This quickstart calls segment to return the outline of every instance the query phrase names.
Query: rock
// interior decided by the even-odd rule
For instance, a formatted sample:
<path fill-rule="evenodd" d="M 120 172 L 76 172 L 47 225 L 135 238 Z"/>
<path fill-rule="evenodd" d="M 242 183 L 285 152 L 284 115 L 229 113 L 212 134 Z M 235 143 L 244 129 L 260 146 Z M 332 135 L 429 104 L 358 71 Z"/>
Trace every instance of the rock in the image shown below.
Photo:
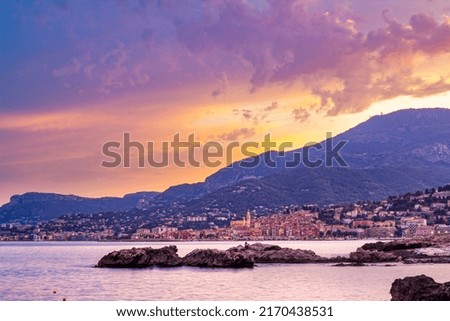
<path fill-rule="evenodd" d="M 361 265 L 356 265 L 350 261 L 349 257 L 337 256 L 336 257 L 326 258 L 325 259 L 324 263 L 338 263 L 335 265 L 338 266 L 337 264 L 345 264 L 343 263 L 348 262 L 353 266 L 363 266 Z"/>
<path fill-rule="evenodd" d="M 450 263 L 450 246 L 445 246 L 441 245 L 441 247 L 434 247 L 422 248 L 416 249 L 411 251 L 408 256 L 404 258 L 404 263 L 408 264 L 423 263 Z"/>
<path fill-rule="evenodd" d="M 444 283 L 443 284 L 435 282 L 432 278 L 424 275 L 418 275 L 420 276 L 406 277 L 403 279 L 396 279 L 393 283 L 391 287 L 390 293 L 392 297 L 392 301 L 450 301 L 450 282 Z"/>
<path fill-rule="evenodd" d="M 244 253 L 241 253 L 227 250 L 225 251 L 214 249 L 197 249 L 187 254 L 183 259 L 183 264 L 189 266 L 207 267 L 230 268 L 250 268 L 254 266 L 254 262 L 253 257 L 249 256 Z"/>
<path fill-rule="evenodd" d="M 245 256 L 252 257 L 255 263 L 324 263 L 328 262 L 328 259 L 317 255 L 312 251 L 299 249 L 283 248 L 279 246 L 259 243 L 255 243 L 250 245 L 233 247 L 227 250 L 232 252 L 245 254 Z"/>
<path fill-rule="evenodd" d="M 450 246 L 450 235 L 438 236 L 420 237 L 405 239 L 399 239 L 392 241 L 388 242 L 384 242 L 366 243 L 361 247 L 365 250 L 375 250 L 387 252 L 389 251 L 404 250 L 416 249 L 432 247 L 441 247 Z"/>
<path fill-rule="evenodd" d="M 425 248 L 434 245 L 435 243 L 420 240 L 408 239 L 399 240 L 388 242 L 365 243 L 361 248 L 364 250 L 373 250 L 385 252 L 392 251 L 405 250 L 421 248 Z"/>
<path fill-rule="evenodd" d="M 366 243 L 360 248 L 363 250 L 377 252 L 381 257 L 381 253 L 390 254 L 397 257 L 407 264 L 420 263 L 450 263 L 450 238 L 446 236 L 441 236 L 437 237 L 430 237 L 407 239 L 403 239 L 387 242 Z M 361 252 L 354 257 L 362 256 Z"/>
<path fill-rule="evenodd" d="M 346 263 L 341 263 L 343 262 L 332 265 L 334 267 L 355 267 L 368 266 L 365 264 L 360 262 Z"/>
<path fill-rule="evenodd" d="M 112 252 L 104 256 L 95 267 L 127 268 L 143 268 L 153 266 L 170 267 L 182 265 L 182 260 L 178 255 L 176 246 L 170 245 L 172 246 L 166 246 L 158 249 L 154 249 L 150 247 L 144 248 L 139 248 L 125 249 Z"/>
<path fill-rule="evenodd" d="M 365 250 L 362 248 L 358 248 L 355 252 L 351 252 L 350 255 L 350 261 L 352 262 L 363 263 L 369 263 L 390 262 L 398 261 L 402 258 L 392 253 L 388 253 L 375 250 Z"/>
<path fill-rule="evenodd" d="M 406 264 L 419 264 L 417 263 L 426 264 L 446 264 L 450 263 L 450 257 L 447 257 L 438 256 L 434 257 L 430 257 L 412 258 L 407 258 L 402 261 Z"/>
<path fill-rule="evenodd" d="M 414 253 L 417 255 L 429 256 L 434 257 L 450 257 L 450 246 L 446 246 L 448 247 L 443 247 L 437 248 L 439 247 L 434 247 L 422 248 L 414 250 Z"/>

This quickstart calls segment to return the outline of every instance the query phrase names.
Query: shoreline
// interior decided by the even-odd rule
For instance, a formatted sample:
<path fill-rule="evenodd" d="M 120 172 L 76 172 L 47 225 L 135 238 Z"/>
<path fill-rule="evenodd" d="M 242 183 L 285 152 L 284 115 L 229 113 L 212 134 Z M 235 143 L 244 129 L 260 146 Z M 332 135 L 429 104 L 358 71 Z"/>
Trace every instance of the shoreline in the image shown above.
<path fill-rule="evenodd" d="M 281 247 L 287 243 L 279 242 L 253 243 L 253 244 L 237 242 L 225 243 L 230 244 L 239 244 L 227 249 L 210 249 L 198 248 L 193 250 L 184 257 L 179 257 L 177 253 L 177 246 L 172 243 L 160 248 L 145 247 L 117 250 L 103 256 L 97 266 L 102 267 L 137 268 L 153 266 L 172 266 L 185 265 L 234 268 L 253 267 L 255 263 L 335 263 L 339 266 L 363 266 L 374 263 L 403 263 L 407 264 L 424 263 L 450 263 L 450 238 L 437 238 L 419 239 L 405 239 L 386 242 L 361 240 L 362 245 L 358 244 L 357 248 L 352 251 L 347 255 L 336 255 L 328 257 L 317 255 L 314 251 L 303 248 L 299 249 L 288 247 Z"/>
<path fill-rule="evenodd" d="M 333 239 L 275 239 L 253 240 L 183 240 L 165 239 L 143 240 L 127 240 L 129 239 L 121 240 L 36 240 L 38 241 L 30 240 L 10 240 L 0 241 L 0 244 L 5 243 L 189 243 L 198 242 L 200 243 L 205 242 L 215 243 L 238 242 L 316 242 L 339 241 L 337 242 L 346 241 L 387 241 L 410 240 L 414 240 L 414 238 L 356 238 L 348 239 L 337 238 Z"/>

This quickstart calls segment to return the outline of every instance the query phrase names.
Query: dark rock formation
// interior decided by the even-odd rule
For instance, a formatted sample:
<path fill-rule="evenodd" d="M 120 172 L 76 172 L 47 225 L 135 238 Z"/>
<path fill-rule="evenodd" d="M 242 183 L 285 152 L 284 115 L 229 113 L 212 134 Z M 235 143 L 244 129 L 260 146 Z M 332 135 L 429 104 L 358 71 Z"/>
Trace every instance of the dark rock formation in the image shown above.
<path fill-rule="evenodd" d="M 354 266 L 359 266 L 351 263 L 355 263 L 350 261 L 349 257 L 337 256 L 336 257 L 326 258 L 325 259 L 324 263 L 334 263 L 338 264 L 343 263 L 350 263 Z"/>
<path fill-rule="evenodd" d="M 367 243 L 360 247 L 364 250 L 373 250 L 385 252 L 401 250 L 415 249 L 420 248 L 424 248 L 429 247 L 435 245 L 435 243 L 416 239 L 404 239 L 400 240 L 386 242 Z"/>
<path fill-rule="evenodd" d="M 390 292 L 393 301 L 446 301 L 450 300 L 450 282 L 443 283 L 443 284 L 435 282 L 432 278 L 424 275 L 418 275 L 420 276 L 406 277 L 403 279 L 396 279 L 393 283 Z"/>
<path fill-rule="evenodd" d="M 334 267 L 350 267 L 348 266 L 356 267 L 367 266 L 367 265 L 361 262 L 345 263 L 341 263 L 343 262 L 332 265 Z"/>
<path fill-rule="evenodd" d="M 144 248 L 139 248 L 125 249 L 112 252 L 104 256 L 95 267 L 129 268 L 143 268 L 153 266 L 170 267 L 182 265 L 182 259 L 178 256 L 177 251 L 178 250 L 176 246 L 168 246 L 158 249 L 154 249 L 150 247 Z"/>
<path fill-rule="evenodd" d="M 224 251 L 219 250 L 215 249 L 197 249 L 187 254 L 183 259 L 183 264 L 189 266 L 208 267 L 231 268 L 250 268 L 254 266 L 254 261 L 252 257 L 243 253 L 228 250 Z"/>
<path fill-rule="evenodd" d="M 362 248 L 358 248 L 355 252 L 351 252 L 350 255 L 350 260 L 351 262 L 362 263 L 369 263 L 390 262 L 398 261 L 402 258 L 392 253 L 383 252 L 374 250 L 365 250 Z"/>
<path fill-rule="evenodd" d="M 188 266 L 207 267 L 230 268 L 249 268 L 253 267 L 255 263 L 336 263 L 349 261 L 345 258 L 339 258 L 329 259 L 318 256 L 313 251 L 297 249 L 282 248 L 279 246 L 256 243 L 251 245 L 240 246 L 234 247 L 224 251 L 215 249 L 197 249 L 187 254 L 184 258 L 180 258 L 177 254 L 177 250 L 176 246 L 170 246 L 159 249 L 145 248 L 138 248 L 126 249 L 112 252 L 106 255 L 98 262 L 97 267 L 130 268 L 142 268 L 152 266 L 161 266 L 165 267 L 185 265 Z"/>
<path fill-rule="evenodd" d="M 244 254 L 245 256 L 253 258 L 255 263 L 324 263 L 328 262 L 328 259 L 317 255 L 313 251 L 307 250 L 284 248 L 276 245 L 272 245 L 257 243 L 244 246 L 239 246 L 228 249 L 228 251 Z"/>
<path fill-rule="evenodd" d="M 237 246 L 224 251 L 213 249 L 196 249 L 183 258 L 178 257 L 176 246 L 167 246 L 159 249 L 145 248 L 138 248 L 126 249 L 112 252 L 106 255 L 98 262 L 97 267 L 132 268 L 140 268 L 152 266 L 160 266 L 167 267 L 185 265 L 190 266 L 207 267 L 242 268 L 253 267 L 255 263 L 337 263 L 337 266 L 363 266 L 367 263 L 401 262 L 408 263 L 450 263 L 450 246 L 445 239 L 440 237 L 439 241 L 427 240 L 402 240 L 384 243 L 380 242 L 366 244 L 350 254 L 349 258 L 344 257 L 324 258 L 309 250 L 285 248 L 275 245 L 256 243 Z"/>
<path fill-rule="evenodd" d="M 397 257 L 405 263 L 409 264 L 416 263 L 450 263 L 450 237 L 442 236 L 437 237 L 416 238 L 410 239 L 403 239 L 387 242 L 365 243 L 361 248 L 362 251 L 367 251 L 377 253 L 377 255 L 384 258 L 384 254 L 389 254 Z M 355 256 L 357 257 L 361 256 L 361 253 Z M 352 255 L 350 257 L 352 261 Z"/>

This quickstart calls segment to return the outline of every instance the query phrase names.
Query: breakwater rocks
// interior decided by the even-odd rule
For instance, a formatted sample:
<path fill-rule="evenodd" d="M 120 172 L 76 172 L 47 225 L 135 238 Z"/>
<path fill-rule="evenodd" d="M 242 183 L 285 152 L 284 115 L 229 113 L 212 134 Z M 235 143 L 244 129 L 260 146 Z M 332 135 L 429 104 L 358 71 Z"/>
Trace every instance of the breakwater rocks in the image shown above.
<path fill-rule="evenodd" d="M 403 239 L 387 242 L 378 242 L 365 244 L 355 252 L 350 253 L 350 261 L 361 263 L 370 263 L 393 262 L 398 261 L 406 264 L 421 263 L 450 263 L 450 237 L 444 237 L 434 237 L 410 239 Z"/>
<path fill-rule="evenodd" d="M 97 263 L 96 267 L 123 268 L 143 268 L 153 266 L 168 267 L 181 266 L 183 262 L 177 253 L 178 250 L 176 246 L 168 246 L 157 249 L 150 248 L 152 247 L 125 249 L 112 252 L 106 255 Z"/>
<path fill-rule="evenodd" d="M 390 293 L 393 301 L 450 301 L 450 282 L 442 283 L 437 283 L 430 277 L 423 275 L 411 277 L 406 277 L 402 279 L 396 279 L 393 283 L 391 287 Z"/>
<path fill-rule="evenodd" d="M 141 268 L 155 266 L 163 267 L 186 266 L 231 268 L 249 268 L 253 267 L 255 263 L 320 263 L 341 262 L 345 258 L 329 259 L 316 255 L 313 251 L 297 249 L 284 248 L 274 245 L 257 243 L 250 245 L 233 247 L 227 250 L 207 249 L 198 249 L 194 250 L 181 259 L 177 254 L 177 250 L 176 246 L 168 246 L 158 249 L 154 249 L 150 247 L 126 249 L 112 252 L 101 258 L 96 267 L 127 268 Z"/>
<path fill-rule="evenodd" d="M 172 245 L 156 249 L 150 247 L 140 248 L 125 249 L 112 252 L 101 258 L 95 267 L 106 268 L 143 268 L 155 266 L 162 267 L 175 267 L 184 265 L 188 266 L 209 267 L 234 268 L 244 268 L 253 267 L 254 263 L 253 259 L 240 253 L 229 251 L 224 251 L 213 249 L 197 249 L 189 253 L 183 258 L 179 257 L 177 253 L 177 247 Z"/>
<path fill-rule="evenodd" d="M 183 259 L 183 264 L 188 266 L 209 267 L 232 268 L 250 268 L 254 266 L 254 262 L 253 257 L 240 253 L 227 250 L 223 251 L 215 249 L 197 249 L 187 254 Z"/>
<path fill-rule="evenodd" d="M 358 248 L 355 252 L 351 252 L 349 260 L 350 262 L 359 264 L 366 263 L 380 263 L 400 261 L 402 258 L 392 253 L 373 250 L 365 250 L 362 248 Z"/>
<path fill-rule="evenodd" d="M 241 245 L 224 250 L 210 249 L 196 249 L 182 258 L 177 255 L 177 247 L 173 245 L 155 249 L 150 247 L 126 249 L 112 252 L 106 255 L 98 262 L 97 267 L 129 268 L 141 268 L 153 266 L 165 267 L 186 266 L 236 268 L 249 268 L 258 263 L 290 263 L 294 264 L 317 263 L 337 263 L 337 266 L 363 266 L 367 263 L 378 263 L 399 262 L 407 264 L 420 263 L 450 263 L 450 237 L 441 237 L 437 238 L 417 239 L 403 239 L 387 242 L 368 243 L 350 253 L 349 257 L 340 257 L 328 258 L 322 257 L 309 250 L 285 248 L 275 245 L 258 243 Z"/>
<path fill-rule="evenodd" d="M 228 251 L 241 254 L 247 257 L 252 257 L 255 263 L 328 263 L 329 259 L 319 256 L 315 252 L 308 250 L 285 248 L 283 248 L 277 245 L 264 244 L 260 243 L 253 243 L 255 244 L 233 247 L 227 250 Z"/>

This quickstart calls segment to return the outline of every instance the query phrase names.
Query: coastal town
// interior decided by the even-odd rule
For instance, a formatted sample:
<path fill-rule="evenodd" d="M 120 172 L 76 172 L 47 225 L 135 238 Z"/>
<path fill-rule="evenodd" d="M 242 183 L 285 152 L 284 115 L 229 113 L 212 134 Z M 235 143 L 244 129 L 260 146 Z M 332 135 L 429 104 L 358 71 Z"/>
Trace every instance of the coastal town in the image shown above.
<path fill-rule="evenodd" d="M 53 220 L 28 224 L 13 222 L 0 224 L 0 241 L 112 241 L 116 240 L 131 241 L 157 241 L 178 240 L 182 241 L 205 240 L 305 240 L 328 239 L 391 238 L 450 235 L 450 185 L 398 196 L 393 196 L 381 201 L 371 201 L 342 205 L 332 204 L 320 207 L 316 204 L 286 206 L 270 215 L 259 215 L 257 208 L 243 213 L 222 213 L 219 208 L 212 212 L 195 215 L 172 215 L 154 217 L 144 210 L 137 209 L 127 212 L 115 212 L 84 214 L 68 214 Z"/>

